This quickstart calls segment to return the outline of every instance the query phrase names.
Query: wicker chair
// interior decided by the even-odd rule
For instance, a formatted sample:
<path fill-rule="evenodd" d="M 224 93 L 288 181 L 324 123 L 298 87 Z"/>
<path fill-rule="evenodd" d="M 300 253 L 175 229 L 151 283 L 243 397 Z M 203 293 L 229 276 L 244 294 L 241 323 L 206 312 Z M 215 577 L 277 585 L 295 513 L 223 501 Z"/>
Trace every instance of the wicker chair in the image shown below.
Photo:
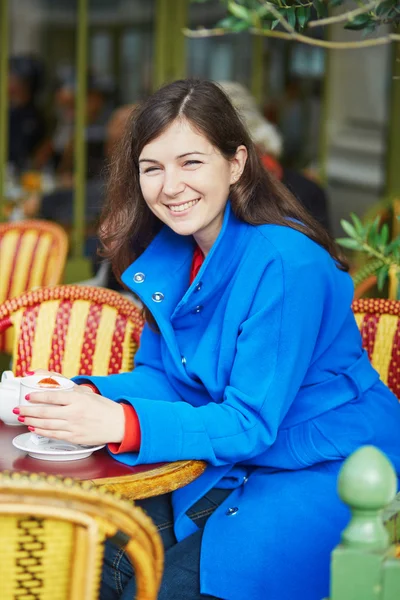
<path fill-rule="evenodd" d="M 38 220 L 29 220 L 13 223 L 0 223 L 0 263 L 1 267 L 0 290 L 0 302 L 17 296 L 28 290 L 39 286 L 54 285 L 60 283 L 62 278 L 68 250 L 68 237 L 62 227 L 54 223 Z M 11 352 L 12 344 L 12 338 L 11 332 L 6 336 L 0 334 L 0 351 Z"/>
<path fill-rule="evenodd" d="M 78 375 L 106 375 L 129 371 L 133 369 L 133 358 L 138 346 L 143 320 L 140 309 L 130 300 L 118 293 L 107 289 L 74 285 L 39 288 L 7 301 L 0 305 L 0 334 L 12 327 L 15 332 L 12 354 L 14 375 L 21 376 L 28 370 L 41 368 L 61 373 L 67 377 Z"/>
<path fill-rule="evenodd" d="M 380 375 L 382 379 L 400 400 L 400 301 L 383 299 L 360 299 L 353 302 L 353 311 L 362 336 L 363 345 L 366 350 L 373 365 Z"/>
<path fill-rule="evenodd" d="M 155 526 L 141 509 L 110 494 L 90 489 L 90 484 L 81 484 L 69 479 L 14 472 L 16 473 L 0 473 L 0 566 L 1 600 L 94 600 L 98 598 L 105 539 L 111 539 L 118 545 L 124 548 L 135 570 L 138 600 L 156 600 L 163 570 L 163 550 L 161 540 Z"/>

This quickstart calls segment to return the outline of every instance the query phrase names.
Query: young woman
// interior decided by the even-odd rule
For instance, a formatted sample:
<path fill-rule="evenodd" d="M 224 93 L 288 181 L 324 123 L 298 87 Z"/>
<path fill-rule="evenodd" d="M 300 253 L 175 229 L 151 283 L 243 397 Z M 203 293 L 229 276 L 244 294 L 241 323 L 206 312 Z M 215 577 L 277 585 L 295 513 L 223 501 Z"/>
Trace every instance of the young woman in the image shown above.
<path fill-rule="evenodd" d="M 112 167 L 108 200 L 100 230 L 105 252 L 124 284 L 144 302 L 147 319 L 133 372 L 114 376 L 77 378 L 77 390 L 70 394 L 31 395 L 32 407 L 20 407 L 26 423 L 39 434 L 86 444 L 107 443 L 117 459 L 130 465 L 201 458 L 209 464 L 203 476 L 174 493 L 139 502 L 158 525 L 166 548 L 165 570 L 159 598 L 166 600 L 213 598 L 266 600 L 320 599 L 328 595 L 330 552 L 338 542 L 349 515 L 336 494 L 336 479 L 343 460 L 362 444 L 374 444 L 386 452 L 400 472 L 400 405 L 367 360 L 351 308 L 353 285 L 329 235 L 306 213 L 290 194 L 264 170 L 251 139 L 224 93 L 214 83 L 186 80 L 169 84 L 150 97 L 133 115 Z M 102 599 L 133 598 L 134 577 L 122 550 L 107 546 Z M 46 400 L 55 406 L 36 408 L 34 402 Z M 82 384 L 91 384 L 97 393 L 89 393 Z"/>

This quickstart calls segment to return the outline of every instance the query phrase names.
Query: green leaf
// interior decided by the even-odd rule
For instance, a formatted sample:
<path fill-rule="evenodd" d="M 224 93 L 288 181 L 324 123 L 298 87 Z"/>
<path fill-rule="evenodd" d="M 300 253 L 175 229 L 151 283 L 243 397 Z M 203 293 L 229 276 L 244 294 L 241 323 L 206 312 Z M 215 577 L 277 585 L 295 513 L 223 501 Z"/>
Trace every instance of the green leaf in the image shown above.
<path fill-rule="evenodd" d="M 231 27 L 231 31 L 236 33 L 239 32 L 249 29 L 249 28 L 251 25 L 252 24 L 245 21 L 238 21 Z"/>
<path fill-rule="evenodd" d="M 284 14 L 284 16 L 289 24 L 292 28 L 295 28 L 296 24 L 296 11 L 295 6 L 291 6 L 291 7 L 287 9 L 286 13 L 286 17 Z"/>
<path fill-rule="evenodd" d="M 394 5 L 394 0 L 387 0 L 385 1 L 380 3 L 377 7 L 374 13 L 378 16 L 382 16 L 384 15 L 391 10 Z"/>
<path fill-rule="evenodd" d="M 379 242 L 379 232 L 380 220 L 380 216 L 377 216 L 371 224 L 369 230 L 367 234 L 367 241 L 372 247 L 376 248 Z"/>
<path fill-rule="evenodd" d="M 385 223 L 382 227 L 380 233 L 380 237 L 379 244 L 382 248 L 386 246 L 389 239 L 389 227 L 387 223 Z"/>
<path fill-rule="evenodd" d="M 362 247 L 357 240 L 350 238 L 339 238 L 335 240 L 338 244 L 346 248 L 354 250 L 360 250 L 363 248 Z"/>
<path fill-rule="evenodd" d="M 354 18 L 347 22 L 344 26 L 345 29 L 356 30 L 360 30 L 365 28 L 368 23 L 372 20 L 369 14 L 359 14 L 361 15 L 356 15 Z"/>
<path fill-rule="evenodd" d="M 346 220 L 342 219 L 340 222 L 341 225 L 343 229 L 350 237 L 355 238 L 357 237 L 357 234 L 354 226 Z"/>
<path fill-rule="evenodd" d="M 242 5 L 236 3 L 236 2 L 232 1 L 228 2 L 228 11 L 233 15 L 239 19 L 247 22 L 248 24 L 251 20 L 251 15 L 250 10 L 246 7 Z"/>
<path fill-rule="evenodd" d="M 217 22 L 216 27 L 227 29 L 231 29 L 238 21 L 237 18 L 232 15 L 230 15 Z"/>
<path fill-rule="evenodd" d="M 388 276 L 389 268 L 387 265 L 383 265 L 382 267 L 378 269 L 377 274 L 377 284 L 378 290 L 382 290 L 386 280 Z"/>
<path fill-rule="evenodd" d="M 275 19 L 272 23 L 271 26 L 271 30 L 273 30 L 279 25 L 280 21 L 279 19 Z"/>
<path fill-rule="evenodd" d="M 261 4 L 256 10 L 256 11 L 258 15 L 261 19 L 268 19 L 272 20 L 274 17 L 270 11 L 269 6 L 266 4 Z"/>
<path fill-rule="evenodd" d="M 365 229 L 358 215 L 352 212 L 351 214 L 350 212 L 350 216 L 353 222 L 355 230 L 360 237 L 364 237 Z"/>
<path fill-rule="evenodd" d="M 362 32 L 362 36 L 363 38 L 367 37 L 370 33 L 372 33 L 376 30 L 378 26 L 378 22 L 376 21 L 371 20 L 364 28 Z"/>
<path fill-rule="evenodd" d="M 313 5 L 317 13 L 318 18 L 323 18 L 328 16 L 328 6 L 326 0 L 313 0 Z"/>
<path fill-rule="evenodd" d="M 300 29 L 304 29 L 304 28 L 307 24 L 310 18 L 311 11 L 310 7 L 301 6 L 297 11 L 297 18 Z"/>
<path fill-rule="evenodd" d="M 388 255 L 392 252 L 393 252 L 398 248 L 400 248 L 400 237 L 397 237 L 388 244 L 386 248 L 386 254 Z"/>
<path fill-rule="evenodd" d="M 337 7 L 343 4 L 344 2 L 344 0 L 330 0 L 329 5 L 332 7 Z"/>

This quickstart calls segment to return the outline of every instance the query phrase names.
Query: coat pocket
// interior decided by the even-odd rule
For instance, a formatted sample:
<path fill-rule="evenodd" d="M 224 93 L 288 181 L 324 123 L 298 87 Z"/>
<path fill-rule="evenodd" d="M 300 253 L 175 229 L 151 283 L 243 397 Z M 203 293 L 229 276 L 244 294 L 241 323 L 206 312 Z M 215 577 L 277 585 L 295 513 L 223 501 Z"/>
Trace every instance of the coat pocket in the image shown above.
<path fill-rule="evenodd" d="M 343 459 L 347 457 L 361 445 L 372 443 L 374 435 L 374 428 L 367 415 L 358 401 L 353 401 L 331 410 L 313 419 L 292 428 L 288 431 L 289 444 L 293 454 L 301 466 L 308 466 L 320 462 Z"/>

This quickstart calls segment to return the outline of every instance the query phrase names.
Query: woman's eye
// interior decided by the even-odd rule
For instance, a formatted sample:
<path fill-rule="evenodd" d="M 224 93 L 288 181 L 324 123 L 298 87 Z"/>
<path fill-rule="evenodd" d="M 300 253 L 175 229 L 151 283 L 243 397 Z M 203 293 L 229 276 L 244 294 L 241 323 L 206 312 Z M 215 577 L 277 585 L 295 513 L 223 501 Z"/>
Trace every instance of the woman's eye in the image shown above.
<path fill-rule="evenodd" d="M 148 174 L 149 173 L 157 171 L 159 171 L 159 167 L 149 167 L 144 170 L 144 173 Z"/>
<path fill-rule="evenodd" d="M 190 161 L 185 161 L 184 166 L 187 166 L 198 165 L 202 164 L 201 161 L 195 160 L 188 160 Z"/>

